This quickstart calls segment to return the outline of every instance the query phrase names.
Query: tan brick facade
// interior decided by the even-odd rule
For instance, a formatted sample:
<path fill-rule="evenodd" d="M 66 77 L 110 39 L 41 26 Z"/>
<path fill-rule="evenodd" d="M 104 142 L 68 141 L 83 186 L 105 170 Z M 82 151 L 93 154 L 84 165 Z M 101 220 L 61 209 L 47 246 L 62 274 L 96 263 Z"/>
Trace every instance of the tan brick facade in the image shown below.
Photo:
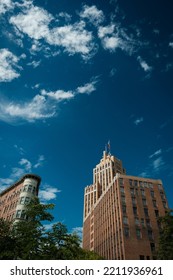
<path fill-rule="evenodd" d="M 111 161 L 116 161 L 116 158 L 104 153 L 103 158 L 98 166 L 96 166 L 98 172 L 101 171 L 104 176 L 100 175 L 98 180 L 92 185 L 85 188 L 84 203 L 84 215 L 83 238 L 83 247 L 86 249 L 95 251 L 106 259 L 154 259 L 158 243 L 159 233 L 159 229 L 158 216 L 163 216 L 168 209 L 167 199 L 166 198 L 161 180 L 156 180 L 125 175 L 122 165 L 118 172 L 114 173 L 116 170 L 112 168 L 116 165 Z M 113 177 L 110 176 L 111 171 L 108 172 L 103 169 L 109 169 L 109 167 L 113 169 L 112 171 Z M 106 181 L 109 183 L 102 188 L 102 183 Z M 92 173 L 96 174 L 95 168 Z M 100 177 L 103 182 L 99 181 Z M 110 177 L 112 181 L 108 181 Z"/>

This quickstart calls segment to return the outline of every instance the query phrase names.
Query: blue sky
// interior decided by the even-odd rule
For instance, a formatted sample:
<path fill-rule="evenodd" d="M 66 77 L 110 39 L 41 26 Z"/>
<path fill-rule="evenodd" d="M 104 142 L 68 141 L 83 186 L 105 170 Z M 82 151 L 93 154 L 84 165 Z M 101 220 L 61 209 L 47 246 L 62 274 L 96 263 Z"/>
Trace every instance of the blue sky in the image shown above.
<path fill-rule="evenodd" d="M 92 183 L 92 170 L 100 160 L 106 143 L 110 140 L 112 153 L 123 161 L 127 174 L 131 175 L 162 179 L 164 184 L 170 207 L 173 207 L 173 91 L 173 43 L 172 14 L 173 4 L 169 1 L 139 1 L 135 0 L 129 1 L 102 0 L 96 1 L 89 0 L 83 1 L 27 0 L 0 0 L 0 145 L 0 186 L 1 190 L 18 180 L 23 174 L 30 172 L 36 173 L 42 177 L 40 192 L 40 197 L 42 201 L 56 204 L 54 211 L 55 221 L 65 222 L 70 232 L 74 229 L 81 231 L 83 211 L 83 195 L 85 186 Z"/>

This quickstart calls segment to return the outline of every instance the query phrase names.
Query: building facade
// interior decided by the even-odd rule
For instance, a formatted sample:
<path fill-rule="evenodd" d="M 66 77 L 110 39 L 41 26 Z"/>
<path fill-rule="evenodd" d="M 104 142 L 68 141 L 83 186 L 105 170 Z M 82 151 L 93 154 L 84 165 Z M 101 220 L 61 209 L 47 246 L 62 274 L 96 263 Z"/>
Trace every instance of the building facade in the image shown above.
<path fill-rule="evenodd" d="M 26 206 L 31 200 L 33 198 L 38 195 L 39 187 L 41 180 L 42 179 L 38 176 L 33 174 L 26 174 L 18 181 L 0 193 L 0 218 L 2 218 L 5 220 L 13 221 L 15 222 L 20 219 L 24 219 L 25 217 L 25 210 Z"/>
<path fill-rule="evenodd" d="M 159 216 L 164 216 L 168 209 L 168 205 L 163 186 L 162 181 L 158 180 L 126 175 L 126 173 L 121 161 L 109 153 L 104 152 L 103 157 L 98 165 L 93 170 L 93 184 L 85 188 L 84 199 L 84 213 L 83 236 L 83 248 L 94 251 L 106 259 L 132 260 L 135 259 L 155 259 L 159 236 L 160 226 L 158 219 Z"/>

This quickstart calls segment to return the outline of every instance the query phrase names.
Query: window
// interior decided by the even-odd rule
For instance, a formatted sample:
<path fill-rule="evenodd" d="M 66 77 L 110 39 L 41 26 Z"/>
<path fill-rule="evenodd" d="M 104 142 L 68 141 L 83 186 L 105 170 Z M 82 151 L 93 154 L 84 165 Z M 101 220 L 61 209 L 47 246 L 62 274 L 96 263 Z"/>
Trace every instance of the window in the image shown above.
<path fill-rule="evenodd" d="M 125 196 L 121 196 L 122 203 L 125 204 L 126 203 L 125 198 Z"/>
<path fill-rule="evenodd" d="M 135 195 L 135 189 L 131 188 L 130 187 L 130 191 L 131 195 Z"/>
<path fill-rule="evenodd" d="M 20 200 L 20 204 L 24 204 L 25 198 L 26 197 L 21 197 Z"/>
<path fill-rule="evenodd" d="M 158 217 L 159 217 L 159 211 L 157 210 L 155 210 L 155 216 Z"/>
<path fill-rule="evenodd" d="M 133 207 L 133 211 L 134 215 L 137 215 L 137 207 Z"/>
<path fill-rule="evenodd" d="M 150 243 L 150 247 L 152 252 L 155 251 L 155 243 Z"/>
<path fill-rule="evenodd" d="M 135 218 L 135 225 L 139 226 L 140 224 L 139 219 L 137 218 Z"/>
<path fill-rule="evenodd" d="M 167 207 L 166 201 L 163 201 L 163 204 L 164 208 L 168 208 Z"/>
<path fill-rule="evenodd" d="M 145 223 L 144 218 L 141 218 L 141 223 L 142 227 L 145 227 Z"/>
<path fill-rule="evenodd" d="M 143 183 L 144 182 L 140 181 L 139 182 L 140 187 L 143 187 Z"/>
<path fill-rule="evenodd" d="M 153 184 L 151 183 L 148 184 L 149 188 L 153 189 L 151 188 L 153 188 Z"/>
<path fill-rule="evenodd" d="M 165 196 L 163 192 L 160 192 L 161 199 L 164 200 L 165 198 Z"/>
<path fill-rule="evenodd" d="M 21 210 L 17 210 L 16 214 L 16 218 L 20 218 L 21 214 Z"/>
<path fill-rule="evenodd" d="M 159 183 L 158 188 L 159 190 L 163 190 L 161 183 L 160 185 Z"/>
<path fill-rule="evenodd" d="M 132 204 L 136 204 L 136 198 L 134 197 L 132 197 Z"/>
<path fill-rule="evenodd" d="M 124 185 L 123 184 L 123 178 L 120 178 L 119 181 L 120 186 Z"/>
<path fill-rule="evenodd" d="M 148 214 L 148 208 L 144 208 L 144 213 L 146 217 L 150 216 Z"/>
<path fill-rule="evenodd" d="M 126 214 L 126 206 L 124 205 L 123 204 L 122 209 L 123 214 Z"/>
<path fill-rule="evenodd" d="M 28 185 L 25 185 L 23 188 L 23 190 L 24 192 L 28 190 Z"/>
<path fill-rule="evenodd" d="M 147 204 L 147 202 L 145 198 L 144 199 L 143 197 L 142 202 L 145 207 Z"/>
<path fill-rule="evenodd" d="M 142 188 L 141 190 L 141 195 L 144 196 L 145 196 L 145 192 Z"/>
<path fill-rule="evenodd" d="M 25 204 L 28 204 L 30 202 L 30 198 L 29 197 L 25 197 Z"/>
<path fill-rule="evenodd" d="M 136 180 L 134 180 L 134 186 L 137 187 L 138 185 L 138 181 Z"/>
<path fill-rule="evenodd" d="M 128 219 L 125 215 L 123 218 L 123 224 L 128 224 Z"/>
<path fill-rule="evenodd" d="M 155 207 L 157 207 L 157 205 L 156 200 L 152 200 L 154 208 Z"/>
<path fill-rule="evenodd" d="M 125 227 L 124 229 L 124 233 L 125 237 L 129 237 L 129 228 Z"/>
<path fill-rule="evenodd" d="M 145 259 L 144 255 L 141 255 L 139 256 L 140 260 L 144 260 Z"/>
<path fill-rule="evenodd" d="M 31 185 L 29 185 L 28 188 L 28 192 L 32 192 L 33 189 Z"/>
<path fill-rule="evenodd" d="M 124 187 L 121 186 L 120 188 L 120 192 L 123 193 L 124 193 Z"/>
<path fill-rule="evenodd" d="M 154 191 L 150 191 L 152 199 L 153 197 L 154 199 Z"/>
<path fill-rule="evenodd" d="M 141 237 L 141 230 L 137 228 L 136 231 L 136 235 L 139 240 Z"/>
<path fill-rule="evenodd" d="M 150 256 L 146 256 L 146 259 L 149 260 L 150 260 Z"/>
<path fill-rule="evenodd" d="M 129 181 L 130 186 L 134 185 L 133 184 L 133 182 L 130 178 Z"/>
<path fill-rule="evenodd" d="M 153 239 L 153 234 L 152 230 L 148 230 L 148 237 L 150 240 Z"/>
<path fill-rule="evenodd" d="M 150 219 L 146 219 L 146 223 L 147 227 L 151 227 Z"/>

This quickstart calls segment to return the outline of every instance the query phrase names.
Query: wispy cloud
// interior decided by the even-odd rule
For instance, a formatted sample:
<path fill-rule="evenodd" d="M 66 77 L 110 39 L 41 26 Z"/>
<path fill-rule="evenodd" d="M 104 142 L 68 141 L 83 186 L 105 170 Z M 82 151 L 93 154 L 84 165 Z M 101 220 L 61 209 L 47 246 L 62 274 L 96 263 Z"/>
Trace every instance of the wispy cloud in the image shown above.
<path fill-rule="evenodd" d="M 26 172 L 31 172 L 32 165 L 30 161 L 24 158 L 22 158 L 19 162 L 20 165 L 24 167 L 24 170 L 28 171 Z"/>
<path fill-rule="evenodd" d="M 48 201 L 56 199 L 57 195 L 57 194 L 61 192 L 62 191 L 57 188 L 51 186 L 47 184 L 44 184 L 40 190 L 39 193 L 39 197 L 42 203 L 43 202 Z"/>
<path fill-rule="evenodd" d="M 142 116 L 141 118 L 137 118 L 134 122 L 134 123 L 136 126 L 143 122 L 144 120 Z"/>
<path fill-rule="evenodd" d="M 158 150 L 149 156 L 150 159 L 161 154 L 162 152 L 162 150 L 160 149 Z"/>
<path fill-rule="evenodd" d="M 111 77 L 115 76 L 116 72 L 117 74 L 117 69 L 116 68 L 112 68 L 109 75 Z"/>
<path fill-rule="evenodd" d="M 18 163 L 16 167 L 12 167 L 11 170 L 10 174 L 9 174 L 8 178 L 0 178 L 0 191 L 8 187 L 16 181 L 20 179 L 24 174 L 32 172 L 33 169 L 42 166 L 44 161 L 45 161 L 45 157 L 42 155 L 40 155 L 37 160 L 36 163 L 33 164 L 31 161 L 25 158 L 21 158 Z"/>
<path fill-rule="evenodd" d="M 97 79 L 95 77 L 94 80 L 88 83 L 84 84 L 84 85 L 77 88 L 76 91 L 77 93 L 84 94 L 89 94 L 96 90 Z"/>
<path fill-rule="evenodd" d="M 140 65 L 145 72 L 151 72 L 152 71 L 152 67 L 148 65 L 146 61 L 144 61 L 139 55 L 137 59 L 139 61 Z"/>
<path fill-rule="evenodd" d="M 156 159 L 154 161 L 153 159 L 152 166 L 155 172 L 158 172 L 165 164 L 162 157 L 161 156 Z"/>
<path fill-rule="evenodd" d="M 58 90 L 54 92 L 53 91 L 47 92 L 46 90 L 42 90 L 41 93 L 44 96 L 46 96 L 57 101 L 67 100 L 75 97 L 74 96 L 74 95 L 72 91 L 68 91 Z"/>
<path fill-rule="evenodd" d="M 18 62 L 19 62 L 19 58 L 12 53 L 7 49 L 0 49 L 0 82 L 9 82 L 16 78 L 20 77 L 19 70 L 21 70 L 21 67 L 19 67 Z"/>
<path fill-rule="evenodd" d="M 83 19 L 87 19 L 95 25 L 97 25 L 103 22 L 104 20 L 104 16 L 103 11 L 98 9 L 95 5 L 90 6 L 84 5 L 82 11 L 80 13 L 80 17 Z"/>
<path fill-rule="evenodd" d="M 38 120 L 45 120 L 57 116 L 57 104 L 65 100 L 69 100 L 75 97 L 79 94 L 89 94 L 96 90 L 96 85 L 98 82 L 98 77 L 93 77 L 90 82 L 76 88 L 76 89 L 68 91 L 61 90 L 51 91 L 47 91 L 44 89 L 41 90 L 40 94 L 35 95 L 31 100 L 24 103 L 10 102 L 2 99 L 0 105 L 0 119 L 5 122 L 14 123 L 25 121 L 30 122 L 34 122 Z"/>
<path fill-rule="evenodd" d="M 37 41 L 41 39 L 44 39 L 46 43 L 63 48 L 68 54 L 72 55 L 76 53 L 80 53 L 85 59 L 90 54 L 94 47 L 92 33 L 85 28 L 85 24 L 82 20 L 73 24 L 68 24 L 61 26 L 56 26 L 56 19 L 44 9 L 33 5 L 32 6 L 23 13 L 23 12 L 17 15 L 10 18 L 10 23 L 14 25 L 21 32 L 28 35 L 32 40 Z M 32 46 L 33 51 L 37 51 L 35 50 L 39 48 L 37 43 Z M 51 28 L 50 24 L 53 20 L 55 26 Z"/>
<path fill-rule="evenodd" d="M 35 168 L 37 168 L 42 166 L 45 160 L 45 156 L 44 155 L 40 155 L 38 158 L 37 162 L 32 166 Z"/>
<path fill-rule="evenodd" d="M 5 100 L 2 100 L 0 106 L 0 118 L 1 120 L 6 122 L 13 123 L 20 121 L 24 121 L 33 122 L 37 120 L 41 120 L 49 118 L 54 116 L 55 115 L 55 111 L 53 107 L 49 106 L 48 105 L 45 97 L 41 95 L 36 95 L 34 98 L 27 102 L 23 103 L 9 102 Z"/>

